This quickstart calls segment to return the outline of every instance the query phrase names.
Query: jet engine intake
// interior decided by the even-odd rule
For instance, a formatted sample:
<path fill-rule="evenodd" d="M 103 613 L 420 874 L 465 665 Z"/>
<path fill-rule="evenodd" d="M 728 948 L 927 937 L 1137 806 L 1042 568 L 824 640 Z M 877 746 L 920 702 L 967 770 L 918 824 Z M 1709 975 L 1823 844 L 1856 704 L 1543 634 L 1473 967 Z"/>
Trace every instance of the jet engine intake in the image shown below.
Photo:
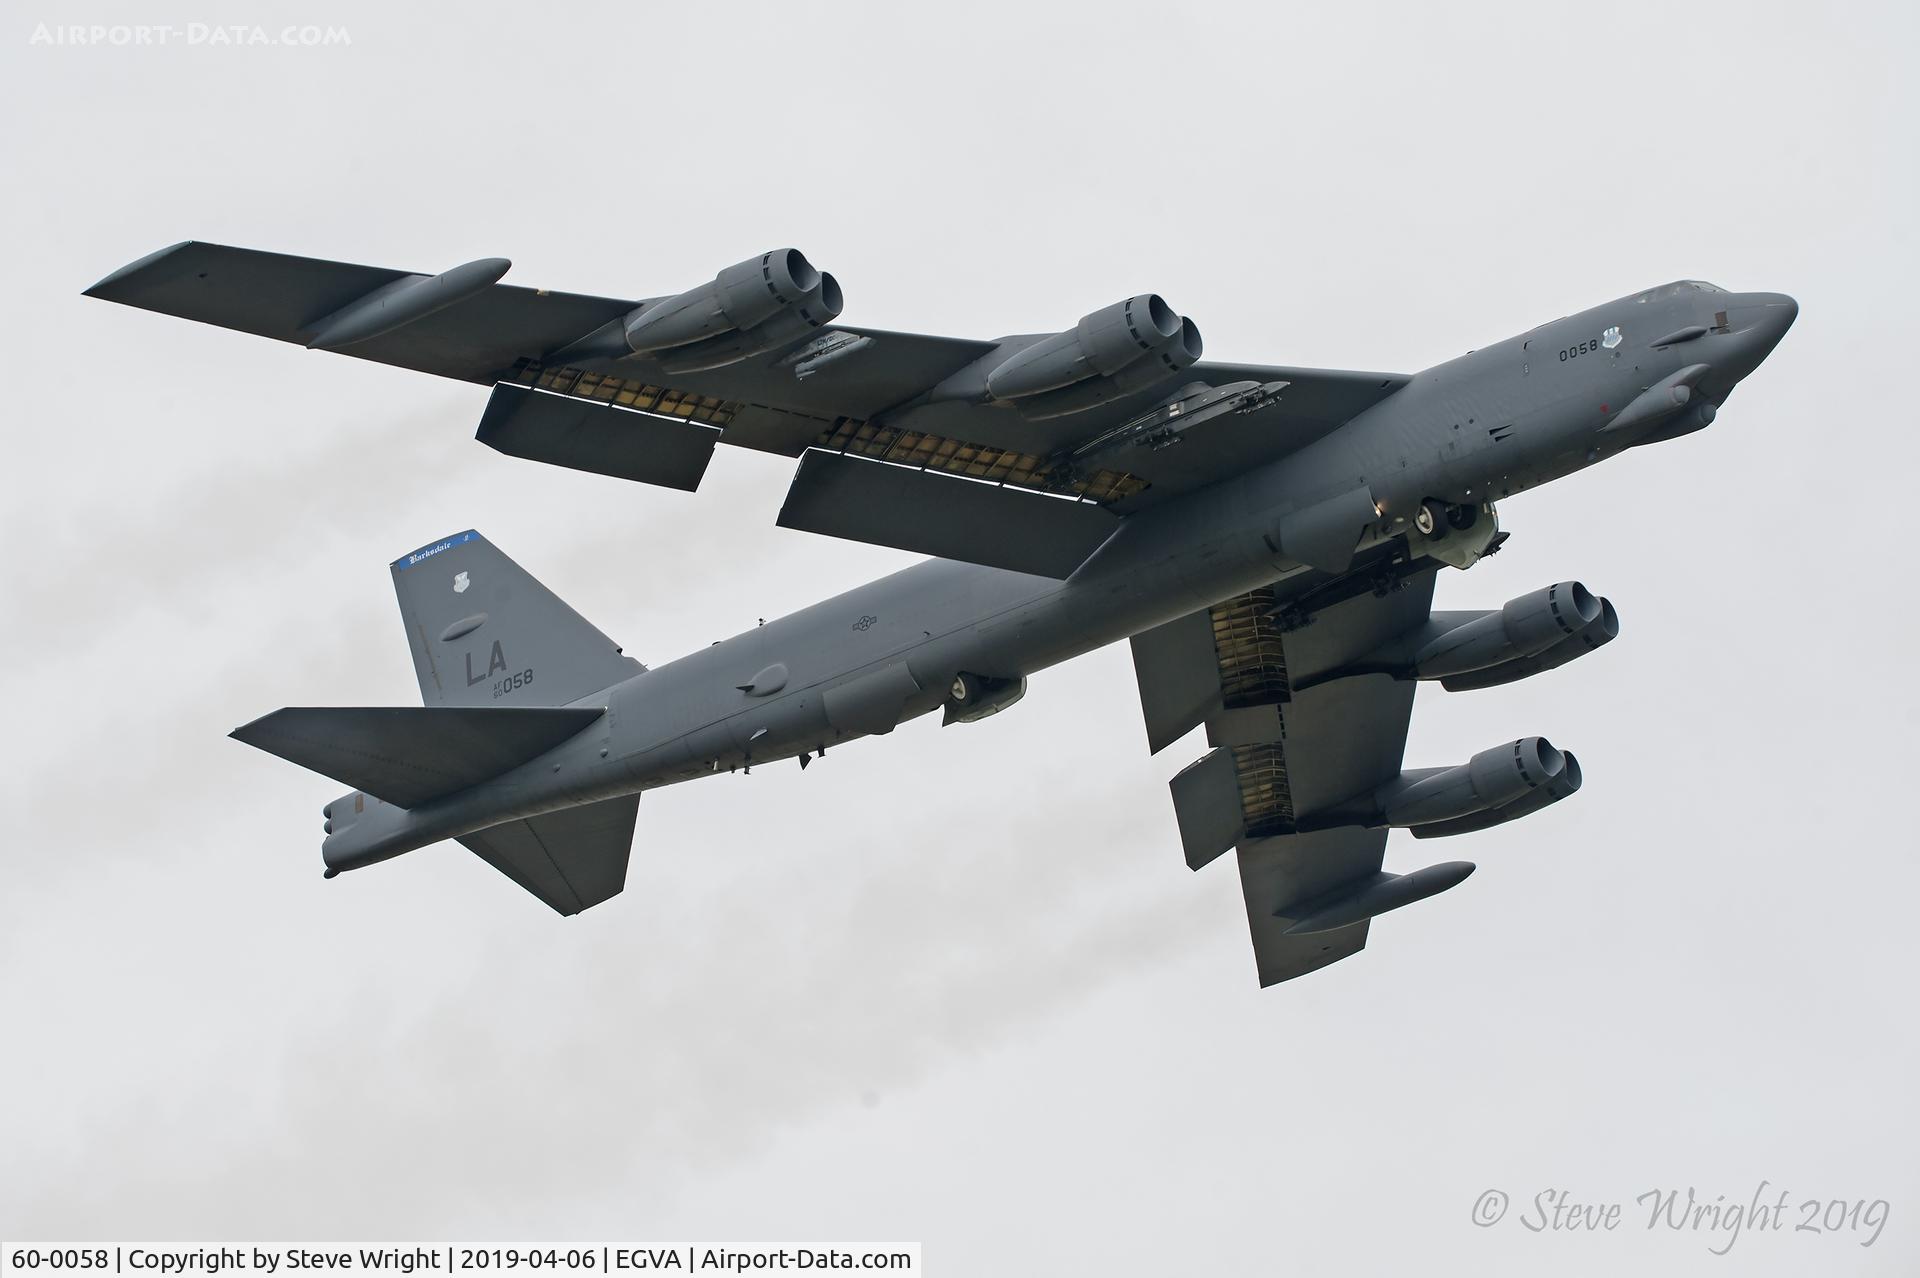
<path fill-rule="evenodd" d="M 1566 781 L 1570 774 L 1573 789 L 1579 787 L 1578 761 L 1537 735 L 1477 753 L 1468 763 L 1449 768 L 1407 772 L 1374 793 L 1379 825 L 1416 828 L 1501 809 L 1525 801 L 1531 793 Z"/>
<path fill-rule="evenodd" d="M 987 391 L 994 400 L 1017 403 L 1024 415 L 1040 419 L 1078 411 L 1164 383 L 1199 360 L 1204 346 L 1196 324 L 1176 313 L 1157 294 L 1142 294 L 1085 315 L 1074 328 L 1043 339 L 1011 355 L 987 374 Z"/>
<path fill-rule="evenodd" d="M 1576 756 L 1566 751 L 1564 768 L 1546 783 L 1536 787 L 1515 801 L 1497 808 L 1444 821 L 1433 822 L 1411 828 L 1415 838 L 1443 837 L 1480 831 L 1534 813 L 1567 797 L 1579 789 L 1582 782 L 1582 774 Z"/>
<path fill-rule="evenodd" d="M 691 372 L 720 367 L 786 346 L 837 317 L 845 299 L 832 275 L 818 271 L 796 248 L 768 252 L 721 271 L 712 282 L 680 294 L 646 303 L 629 314 L 621 324 L 625 343 L 632 353 L 651 356 L 669 372 Z"/>
<path fill-rule="evenodd" d="M 1443 677 L 1440 684 L 1448 691 L 1464 691 L 1507 684 L 1561 666 L 1612 641 L 1619 633 L 1619 616 L 1610 601 L 1602 597 L 1598 599 L 1599 613 L 1579 629 L 1561 638 L 1541 651 L 1497 664 Z"/>
<path fill-rule="evenodd" d="M 1579 582 L 1561 582 L 1511 600 L 1496 612 L 1439 614 L 1434 620 L 1453 623 L 1425 643 L 1412 658 L 1412 677 L 1423 680 L 1442 679 L 1537 655 L 1592 626 L 1602 617 L 1604 603 Z"/>

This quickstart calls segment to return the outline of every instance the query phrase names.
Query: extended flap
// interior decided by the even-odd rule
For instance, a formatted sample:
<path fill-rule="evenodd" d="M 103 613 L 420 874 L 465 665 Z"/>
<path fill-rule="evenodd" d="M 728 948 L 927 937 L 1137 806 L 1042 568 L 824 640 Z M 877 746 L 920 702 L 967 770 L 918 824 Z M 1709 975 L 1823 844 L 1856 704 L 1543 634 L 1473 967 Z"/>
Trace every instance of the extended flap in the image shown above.
<path fill-rule="evenodd" d="M 780 526 L 1058 579 L 1066 578 L 1119 527 L 1119 518 L 1093 503 L 811 448 L 803 457 L 778 520 Z"/>
<path fill-rule="evenodd" d="M 1196 871 L 1236 844 L 1246 832 L 1238 774 L 1232 750 L 1218 747 L 1171 779 L 1170 787 L 1187 865 Z"/>
<path fill-rule="evenodd" d="M 506 383 L 496 384 L 475 438 L 506 455 L 628 480 L 690 491 L 697 489 L 722 431 L 700 422 L 663 417 L 573 396 L 554 394 Z"/>
<path fill-rule="evenodd" d="M 1202 609 L 1132 637 L 1130 643 L 1151 753 L 1157 753 L 1221 708 L 1223 692 L 1211 611 Z"/>

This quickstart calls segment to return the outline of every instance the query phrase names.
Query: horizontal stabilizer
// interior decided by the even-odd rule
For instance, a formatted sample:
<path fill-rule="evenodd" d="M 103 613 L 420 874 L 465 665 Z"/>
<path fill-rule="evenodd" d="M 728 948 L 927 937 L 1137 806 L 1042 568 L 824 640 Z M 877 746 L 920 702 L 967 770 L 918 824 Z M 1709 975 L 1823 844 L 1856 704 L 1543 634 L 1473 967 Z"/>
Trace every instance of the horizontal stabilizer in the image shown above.
<path fill-rule="evenodd" d="M 1119 517 L 1091 503 L 812 448 L 803 457 L 778 520 L 780 526 L 1040 576 L 1065 579 L 1119 527 Z"/>
<path fill-rule="evenodd" d="M 510 456 L 627 480 L 690 491 L 697 490 L 722 431 L 699 422 L 664 417 L 571 396 L 549 393 L 501 382 L 494 389 L 475 437 L 482 443 Z"/>
<path fill-rule="evenodd" d="M 623 890 L 640 796 L 630 795 L 506 823 L 459 839 L 464 846 L 562 915 L 572 915 L 612 897 Z"/>
<path fill-rule="evenodd" d="M 536 708 L 376 707 L 372 708 L 283 708 L 233 731 L 230 736 L 401 808 L 413 808 L 487 781 L 546 752 L 601 717 L 603 709 Z"/>

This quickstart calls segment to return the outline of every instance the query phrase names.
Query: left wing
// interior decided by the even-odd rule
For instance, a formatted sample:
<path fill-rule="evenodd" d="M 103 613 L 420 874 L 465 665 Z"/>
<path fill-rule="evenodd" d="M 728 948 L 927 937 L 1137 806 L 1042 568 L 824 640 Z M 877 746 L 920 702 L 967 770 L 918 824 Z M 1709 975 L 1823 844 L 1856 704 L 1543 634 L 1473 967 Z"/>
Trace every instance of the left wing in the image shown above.
<path fill-rule="evenodd" d="M 1367 594 L 1327 607 L 1302 628 L 1283 634 L 1272 589 L 1257 590 L 1134 638 L 1133 649 L 1151 745 L 1156 751 L 1204 721 L 1211 752 L 1174 778 L 1172 791 L 1188 865 L 1197 870 L 1231 847 L 1237 849 L 1250 928 L 1262 986 L 1288 980 L 1358 952 L 1367 942 L 1366 918 L 1325 931 L 1289 933 L 1301 907 L 1371 880 L 1380 873 L 1388 832 L 1355 824 L 1303 831 L 1302 816 L 1329 809 L 1389 781 L 1399 773 L 1416 685 L 1384 675 L 1342 679 L 1295 692 L 1295 682 L 1353 661 L 1427 621 L 1434 575 L 1424 572 L 1384 597 Z"/>
<path fill-rule="evenodd" d="M 1404 386 L 1403 375 L 1198 362 L 1197 332 L 1176 359 L 1137 361 L 1115 374 L 1097 354 L 1049 366 L 1053 376 L 1033 376 L 1033 351 L 1083 332 L 1103 311 L 1061 334 L 968 339 L 839 326 L 837 298 L 767 340 L 691 361 L 680 347 L 635 353 L 621 334 L 642 315 L 671 312 L 717 322 L 710 285 L 666 298 L 624 300 L 499 284 L 508 262 L 486 258 L 436 276 L 188 241 L 139 260 L 93 285 L 89 296 L 495 388 L 479 432 L 484 442 L 514 456 L 687 490 L 697 488 L 716 442 L 798 457 L 808 453 L 884 463 L 929 477 L 905 503 L 876 468 L 817 463 L 799 470 L 781 523 L 843 537 L 1054 575 L 1092 540 L 1100 521 L 1060 514 L 1053 505 L 1075 502 L 1110 520 L 1291 453 Z M 979 496 L 960 480 L 981 481 L 1000 493 L 988 521 L 1021 534 L 998 539 L 1038 548 L 1037 560 L 951 533 L 982 521 Z M 990 376 L 1026 359 L 1025 390 Z"/>

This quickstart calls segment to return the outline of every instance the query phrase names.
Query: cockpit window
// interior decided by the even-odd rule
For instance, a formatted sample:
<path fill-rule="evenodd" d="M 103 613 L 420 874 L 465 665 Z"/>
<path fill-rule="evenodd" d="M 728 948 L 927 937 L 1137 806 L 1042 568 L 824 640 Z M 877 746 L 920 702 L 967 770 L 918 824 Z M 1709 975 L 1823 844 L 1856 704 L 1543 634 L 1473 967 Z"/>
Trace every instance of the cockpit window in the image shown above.
<path fill-rule="evenodd" d="M 1718 286 L 1704 281 L 1692 280 L 1682 280 L 1648 290 L 1634 297 L 1634 302 L 1643 304 L 1654 299 L 1681 296 L 1690 292 L 1701 292 L 1715 294 L 1727 292 Z"/>

